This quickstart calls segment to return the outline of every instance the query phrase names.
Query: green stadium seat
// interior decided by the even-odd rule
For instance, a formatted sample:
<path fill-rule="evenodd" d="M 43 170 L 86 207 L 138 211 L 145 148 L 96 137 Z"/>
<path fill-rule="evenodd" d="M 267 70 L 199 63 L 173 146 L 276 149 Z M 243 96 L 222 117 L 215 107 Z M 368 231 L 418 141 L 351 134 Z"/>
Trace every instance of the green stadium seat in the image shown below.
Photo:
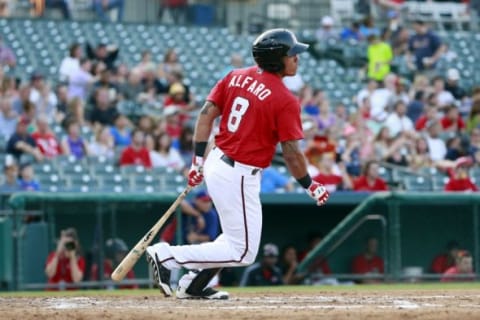
<path fill-rule="evenodd" d="M 404 178 L 405 187 L 407 191 L 432 191 L 433 189 L 432 181 L 423 177 L 408 177 Z"/>

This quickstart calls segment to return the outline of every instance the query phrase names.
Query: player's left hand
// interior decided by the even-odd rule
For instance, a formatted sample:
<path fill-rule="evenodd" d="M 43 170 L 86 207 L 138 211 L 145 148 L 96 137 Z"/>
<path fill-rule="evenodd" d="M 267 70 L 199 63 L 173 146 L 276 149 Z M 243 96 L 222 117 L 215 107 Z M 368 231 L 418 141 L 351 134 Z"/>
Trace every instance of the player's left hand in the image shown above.
<path fill-rule="evenodd" d="M 312 184 L 306 189 L 307 193 L 311 198 L 315 200 L 318 206 L 320 206 L 326 203 L 329 197 L 329 194 L 325 187 L 321 184 L 316 182 L 312 182 Z"/>
<path fill-rule="evenodd" d="M 192 164 L 190 170 L 188 174 L 188 185 L 192 187 L 195 187 L 203 182 L 203 157 L 194 156 L 192 162 Z"/>

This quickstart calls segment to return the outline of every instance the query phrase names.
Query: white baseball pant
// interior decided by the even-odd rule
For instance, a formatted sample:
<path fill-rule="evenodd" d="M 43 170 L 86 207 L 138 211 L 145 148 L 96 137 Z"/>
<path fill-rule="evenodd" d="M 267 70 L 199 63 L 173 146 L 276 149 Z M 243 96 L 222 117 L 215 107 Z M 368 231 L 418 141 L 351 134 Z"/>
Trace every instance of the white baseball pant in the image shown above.
<path fill-rule="evenodd" d="M 216 146 L 209 154 L 204 165 L 205 183 L 218 213 L 222 232 L 213 242 L 192 245 L 172 246 L 166 243 L 158 243 L 153 246 L 161 263 L 168 269 L 174 269 L 184 267 L 188 269 L 201 269 L 223 267 L 245 266 L 254 263 L 259 247 L 262 224 L 262 209 L 259 196 L 260 188 L 261 170 L 255 167 L 236 162 L 232 166 L 222 160 L 223 152 Z"/>

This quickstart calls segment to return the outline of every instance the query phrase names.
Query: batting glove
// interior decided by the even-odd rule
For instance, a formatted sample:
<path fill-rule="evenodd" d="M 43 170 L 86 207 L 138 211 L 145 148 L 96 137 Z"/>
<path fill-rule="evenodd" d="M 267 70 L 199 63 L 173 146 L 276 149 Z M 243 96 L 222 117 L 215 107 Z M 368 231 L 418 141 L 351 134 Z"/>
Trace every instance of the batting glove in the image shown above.
<path fill-rule="evenodd" d="M 313 199 L 315 200 L 318 206 L 320 206 L 326 203 L 329 197 L 329 194 L 325 187 L 321 184 L 316 182 L 312 182 L 310 186 L 306 189 L 307 194 Z"/>
<path fill-rule="evenodd" d="M 192 187 L 194 187 L 202 183 L 204 178 L 203 173 L 203 161 L 204 163 L 203 157 L 195 156 L 193 158 L 191 167 L 188 176 L 188 185 Z"/>

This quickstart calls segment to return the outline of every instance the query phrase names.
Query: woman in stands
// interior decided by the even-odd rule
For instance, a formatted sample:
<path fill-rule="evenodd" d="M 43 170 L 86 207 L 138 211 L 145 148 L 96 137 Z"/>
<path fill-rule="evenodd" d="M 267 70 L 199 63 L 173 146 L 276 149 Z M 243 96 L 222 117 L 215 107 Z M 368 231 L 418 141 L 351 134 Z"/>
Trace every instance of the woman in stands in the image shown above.
<path fill-rule="evenodd" d="M 70 122 L 67 126 L 67 137 L 61 141 L 61 145 L 63 154 L 68 155 L 73 155 L 77 160 L 89 155 L 89 147 L 87 143 L 80 135 L 80 128 L 78 122 Z"/>
<path fill-rule="evenodd" d="M 169 167 L 175 169 L 179 171 L 185 167 L 184 162 L 179 152 L 174 148 L 172 148 L 172 141 L 170 136 L 166 133 L 163 133 L 156 137 L 155 142 L 155 150 L 150 152 L 150 159 L 151 157 L 153 167 Z"/>
<path fill-rule="evenodd" d="M 108 127 L 101 127 L 97 129 L 95 136 L 95 140 L 89 145 L 89 150 L 91 155 L 96 156 L 102 156 L 108 158 L 114 158 L 114 145 L 113 138 Z"/>
<path fill-rule="evenodd" d="M 45 271 L 49 284 L 54 284 L 59 285 L 55 288 L 51 288 L 51 290 L 62 289 L 65 285 L 78 283 L 82 280 L 85 268 L 85 261 L 81 254 L 81 248 L 78 237 L 77 232 L 74 228 L 69 228 L 61 231 L 61 235 L 58 241 L 56 250 L 52 252 L 48 255 L 46 264 Z M 71 290 L 74 288 L 66 288 Z"/>

